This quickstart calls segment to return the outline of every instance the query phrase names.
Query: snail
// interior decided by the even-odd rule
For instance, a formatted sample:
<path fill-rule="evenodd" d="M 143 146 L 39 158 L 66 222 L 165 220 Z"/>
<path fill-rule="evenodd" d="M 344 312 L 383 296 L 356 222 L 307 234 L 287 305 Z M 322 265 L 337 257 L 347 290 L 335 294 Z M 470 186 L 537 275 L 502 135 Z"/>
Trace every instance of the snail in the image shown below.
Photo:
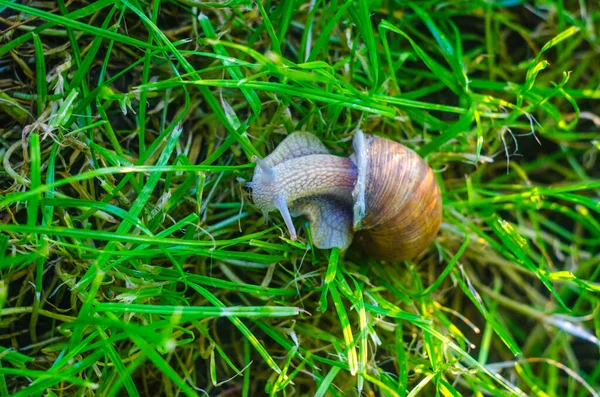
<path fill-rule="evenodd" d="M 291 217 L 305 216 L 309 222 L 314 246 L 321 249 L 338 248 L 345 251 L 352 242 L 354 235 L 368 255 L 381 260 L 398 261 L 414 258 L 431 244 L 440 227 L 442 214 L 441 192 L 432 170 L 418 154 L 403 145 L 388 139 L 370 135 L 357 131 L 353 139 L 354 153 L 348 158 L 332 155 L 317 137 L 307 132 L 295 132 L 286 137 L 274 151 L 263 159 L 252 157 L 256 165 L 252 181 L 246 184 L 252 191 L 252 200 L 263 213 L 267 222 L 269 212 L 279 210 L 293 241 L 298 237 Z"/>

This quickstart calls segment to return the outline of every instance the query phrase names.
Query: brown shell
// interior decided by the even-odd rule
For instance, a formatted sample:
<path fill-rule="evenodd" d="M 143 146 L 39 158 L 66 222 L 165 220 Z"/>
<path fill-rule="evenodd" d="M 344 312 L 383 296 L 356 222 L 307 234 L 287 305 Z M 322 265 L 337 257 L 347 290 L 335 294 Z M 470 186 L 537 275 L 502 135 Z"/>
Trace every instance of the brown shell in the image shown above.
<path fill-rule="evenodd" d="M 366 171 L 359 168 L 359 174 L 364 171 L 364 214 L 357 219 L 357 212 L 355 207 L 354 230 L 360 230 L 355 237 L 370 256 L 384 260 L 393 261 L 407 260 L 414 257 L 426 249 L 433 241 L 439 230 L 442 217 L 442 203 L 441 192 L 432 170 L 418 154 L 401 144 L 384 138 L 364 135 L 363 147 L 356 147 L 364 154 L 356 153 L 354 160 L 359 164 L 361 157 L 367 161 Z"/>

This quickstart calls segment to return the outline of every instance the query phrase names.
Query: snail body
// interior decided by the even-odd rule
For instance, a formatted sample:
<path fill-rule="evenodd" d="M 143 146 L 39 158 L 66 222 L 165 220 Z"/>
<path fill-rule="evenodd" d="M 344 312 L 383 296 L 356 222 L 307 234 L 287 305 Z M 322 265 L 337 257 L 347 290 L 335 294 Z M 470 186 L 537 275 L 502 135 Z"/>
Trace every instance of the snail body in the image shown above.
<path fill-rule="evenodd" d="M 257 164 L 252 181 L 247 184 L 252 190 L 253 201 L 263 212 L 266 218 L 268 213 L 276 209 L 281 213 L 292 238 L 296 239 L 296 232 L 291 217 L 304 215 L 310 222 L 314 246 L 325 249 L 337 247 L 345 251 L 355 237 L 370 256 L 389 261 L 398 261 L 412 258 L 427 248 L 436 236 L 440 226 L 442 214 L 441 192 L 431 168 L 412 150 L 391 140 L 364 134 L 358 130 L 353 139 L 354 154 L 349 159 L 329 154 L 327 148 L 312 134 L 305 132 L 296 132 L 290 135 L 269 155 L 262 160 L 255 158 Z"/>

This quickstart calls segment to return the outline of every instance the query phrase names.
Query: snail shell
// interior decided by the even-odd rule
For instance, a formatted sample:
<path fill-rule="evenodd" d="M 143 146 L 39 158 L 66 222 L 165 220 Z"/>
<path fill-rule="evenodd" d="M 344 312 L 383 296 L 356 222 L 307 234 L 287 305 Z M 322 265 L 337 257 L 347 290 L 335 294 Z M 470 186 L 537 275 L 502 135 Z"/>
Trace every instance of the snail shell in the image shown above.
<path fill-rule="evenodd" d="M 353 229 L 357 231 L 355 238 L 370 256 L 389 261 L 399 261 L 412 258 L 424 250 L 431 244 L 440 228 L 442 216 L 442 203 L 441 192 L 432 170 L 418 154 L 403 145 L 388 139 L 357 133 L 354 140 L 355 154 L 351 157 L 357 166 L 359 175 L 353 194 L 355 200 Z"/>

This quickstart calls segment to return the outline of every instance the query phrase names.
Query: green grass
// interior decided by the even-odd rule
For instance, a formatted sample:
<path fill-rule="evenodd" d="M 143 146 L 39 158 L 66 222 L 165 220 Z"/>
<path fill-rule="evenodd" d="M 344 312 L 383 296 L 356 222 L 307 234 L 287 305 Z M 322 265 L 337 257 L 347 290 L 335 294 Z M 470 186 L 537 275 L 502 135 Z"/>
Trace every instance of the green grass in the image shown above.
<path fill-rule="evenodd" d="M 600 7 L 593 1 L 339 1 L 220 2 L 116 0 L 20 3 L 0 0 L 0 305 L 0 396 L 177 396 L 293 396 L 506 396 L 581 397 L 600 394 L 600 72 Z M 346 252 L 313 249 L 306 221 L 296 218 L 300 241 L 289 240 L 281 218 L 273 213 L 267 225 L 240 181 L 252 178 L 252 155 L 265 156 L 288 134 L 299 129 L 315 133 L 336 154 L 349 155 L 351 137 L 358 128 L 402 142 L 419 152 L 433 168 L 443 191 L 444 217 L 441 231 L 430 249 L 414 260 L 395 264 L 377 262 L 353 246 Z"/>

